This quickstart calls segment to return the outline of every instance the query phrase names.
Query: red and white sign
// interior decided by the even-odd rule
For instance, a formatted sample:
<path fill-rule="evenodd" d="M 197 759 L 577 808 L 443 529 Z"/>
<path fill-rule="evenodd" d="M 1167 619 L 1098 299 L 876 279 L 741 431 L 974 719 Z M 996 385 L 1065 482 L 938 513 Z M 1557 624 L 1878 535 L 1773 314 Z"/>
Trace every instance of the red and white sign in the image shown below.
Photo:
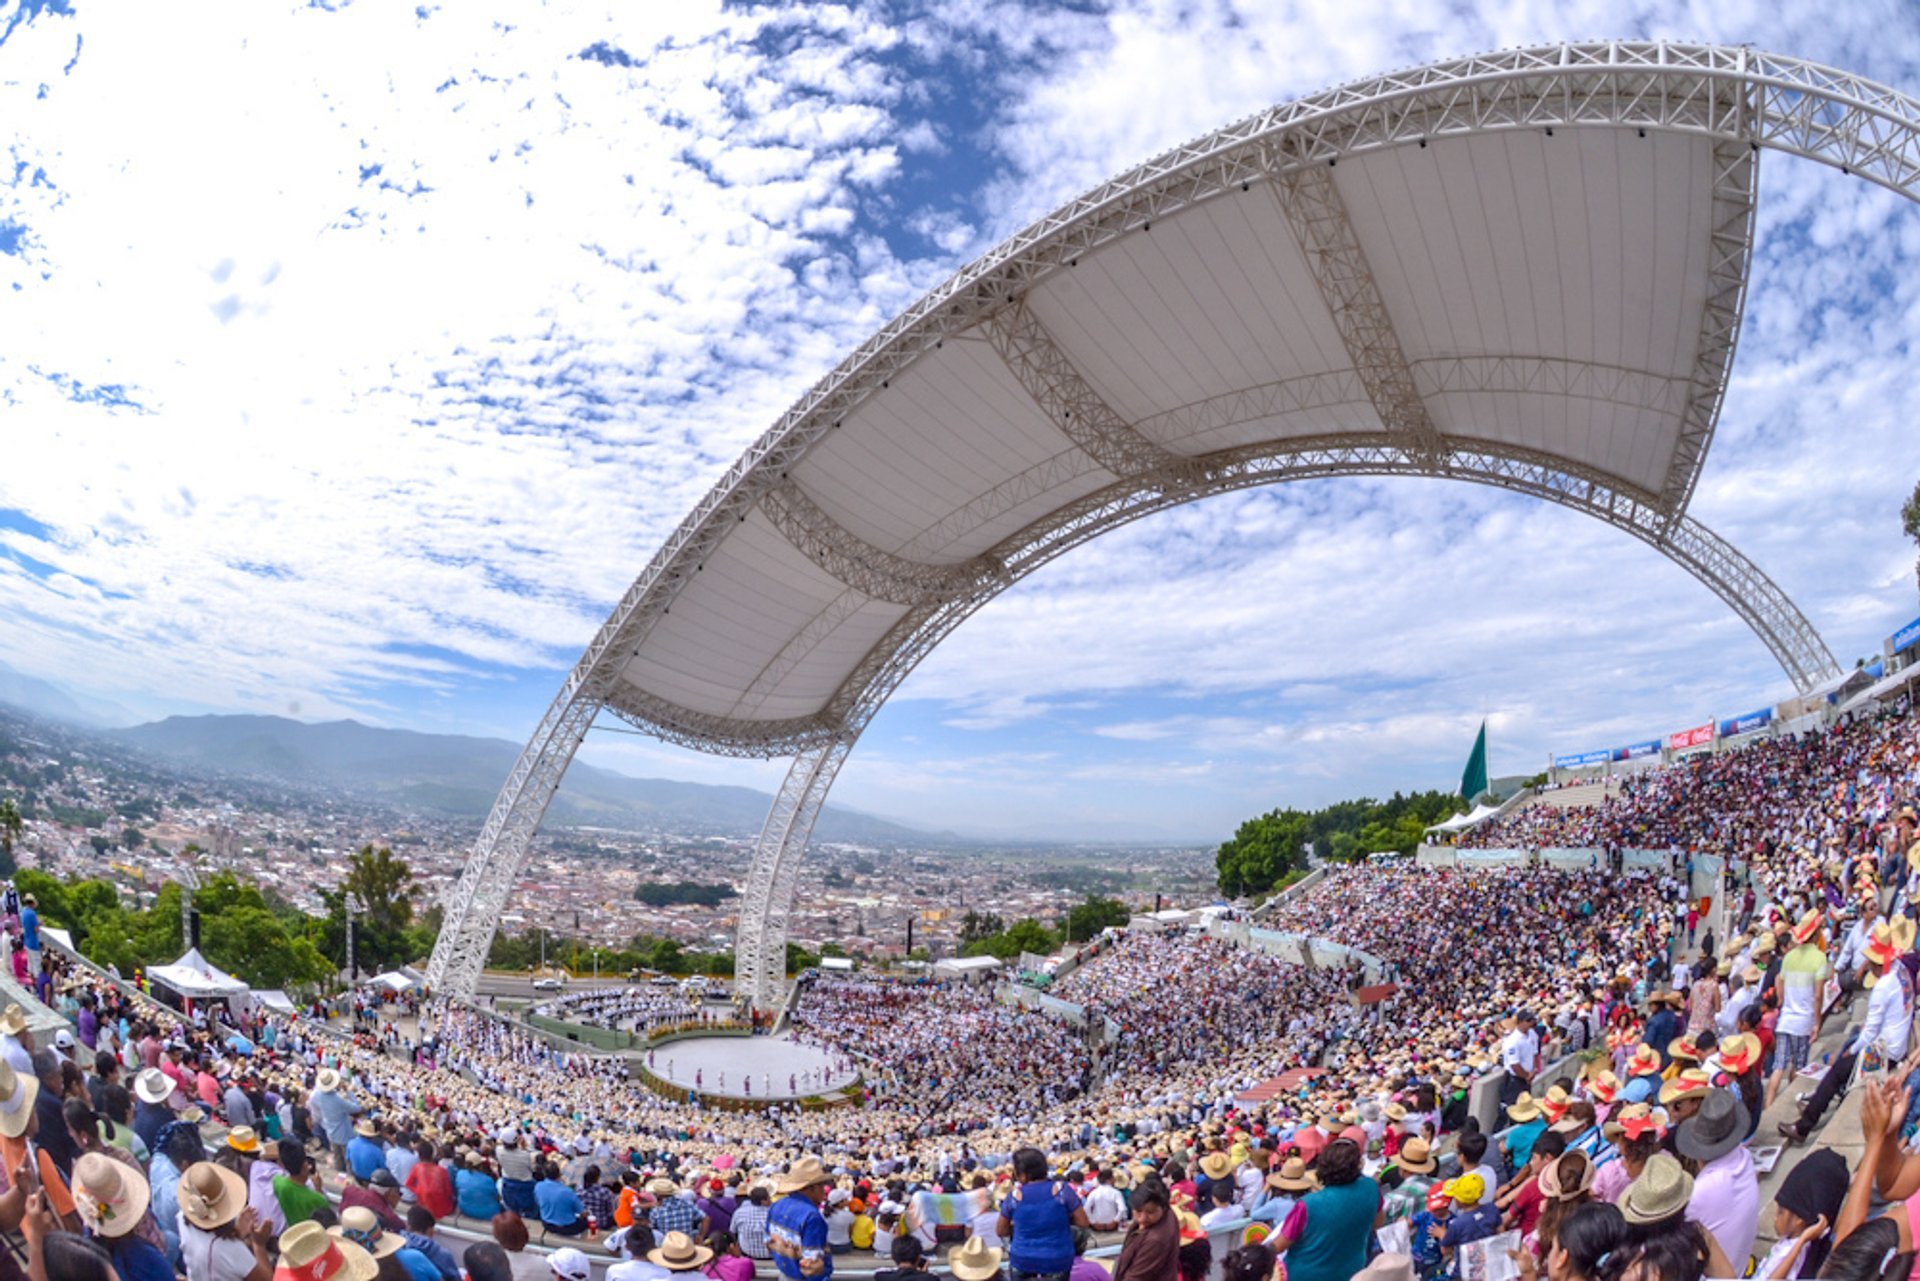
<path fill-rule="evenodd" d="M 1666 745 L 1669 750 L 1680 750 L 1707 744 L 1713 742 L 1715 726 L 1711 721 L 1700 726 L 1671 734 L 1667 737 Z"/>

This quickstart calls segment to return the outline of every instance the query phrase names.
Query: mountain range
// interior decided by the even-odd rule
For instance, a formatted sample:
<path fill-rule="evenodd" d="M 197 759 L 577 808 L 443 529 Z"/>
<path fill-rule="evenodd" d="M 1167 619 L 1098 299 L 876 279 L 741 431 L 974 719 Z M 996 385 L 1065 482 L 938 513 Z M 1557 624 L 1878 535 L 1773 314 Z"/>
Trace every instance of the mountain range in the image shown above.
<path fill-rule="evenodd" d="M 259 715 L 176 716 L 108 733 L 112 739 L 164 762 L 291 783 L 347 788 L 400 809 L 481 822 L 519 754 L 520 745 L 504 740 L 379 728 L 351 720 L 316 723 Z M 748 836 L 759 833 L 773 797 L 751 788 L 634 777 L 576 761 L 569 769 L 549 811 L 549 822 L 677 833 Z M 831 804 L 822 811 L 813 834 L 820 840 L 884 846 L 952 840 Z"/>

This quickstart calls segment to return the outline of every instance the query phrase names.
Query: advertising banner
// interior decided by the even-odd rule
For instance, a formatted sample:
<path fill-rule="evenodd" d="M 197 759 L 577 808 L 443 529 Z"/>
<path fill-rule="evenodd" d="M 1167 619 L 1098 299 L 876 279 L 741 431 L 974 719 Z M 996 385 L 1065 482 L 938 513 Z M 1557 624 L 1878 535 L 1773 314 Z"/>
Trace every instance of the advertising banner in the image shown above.
<path fill-rule="evenodd" d="M 1916 619 L 1895 632 L 1892 637 L 1892 653 L 1898 654 L 1920 642 L 1920 619 Z"/>
<path fill-rule="evenodd" d="M 1671 734 L 1667 737 L 1666 744 L 1670 750 L 1681 750 L 1711 743 L 1714 737 L 1715 724 L 1709 723 Z"/>
<path fill-rule="evenodd" d="M 1728 738 L 1754 732 L 1765 728 L 1771 722 L 1773 715 L 1772 708 L 1764 708 L 1743 715 L 1726 719 L 1719 722 L 1718 732 L 1720 737 Z"/>
<path fill-rule="evenodd" d="M 1661 743 L 1657 740 L 1650 740 L 1615 749 L 1613 760 L 1619 761 L 1636 760 L 1655 755 L 1661 750 Z"/>
<path fill-rule="evenodd" d="M 1615 758 L 1612 750 L 1601 750 L 1563 756 L 1555 756 L 1554 767 L 1561 769 L 1574 769 L 1607 763 Z"/>

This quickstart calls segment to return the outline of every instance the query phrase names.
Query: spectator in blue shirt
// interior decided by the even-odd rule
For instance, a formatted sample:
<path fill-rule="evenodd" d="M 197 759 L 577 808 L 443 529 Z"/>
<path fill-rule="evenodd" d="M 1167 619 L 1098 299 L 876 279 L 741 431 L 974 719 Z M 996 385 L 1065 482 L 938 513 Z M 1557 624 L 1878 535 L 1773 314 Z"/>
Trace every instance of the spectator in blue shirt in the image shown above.
<path fill-rule="evenodd" d="M 576 1236 L 584 1233 L 588 1226 L 578 1195 L 559 1179 L 559 1168 L 544 1160 L 536 1162 L 534 1195 L 540 1219 L 550 1233 L 565 1236 Z"/>
<path fill-rule="evenodd" d="M 466 1167 L 457 1171 L 454 1176 L 455 1197 L 458 1210 L 462 1217 L 488 1224 L 503 1208 L 495 1179 L 484 1169 L 485 1157 L 477 1151 L 468 1154 Z"/>
<path fill-rule="evenodd" d="M 806 1157 L 794 1162 L 775 1187 L 781 1195 L 769 1214 L 768 1231 L 769 1247 L 777 1272 L 788 1281 L 824 1281 L 832 1276 L 833 1262 L 828 1245 L 827 1223 L 819 1208 L 827 1196 L 833 1179 L 814 1157 Z"/>
<path fill-rule="evenodd" d="M 33 894 L 27 894 L 22 898 L 23 906 L 20 916 L 22 940 L 28 953 L 29 975 L 39 975 L 41 968 L 41 952 L 42 946 L 39 932 L 40 920 L 37 911 L 37 900 Z"/>
<path fill-rule="evenodd" d="M 1011 1154 L 1016 1187 L 1002 1202 L 997 1226 L 1000 1237 L 1009 1242 L 1009 1269 L 1013 1281 L 1065 1281 L 1074 1264 L 1073 1228 L 1090 1226 L 1076 1191 L 1064 1181 L 1050 1180 L 1046 1156 L 1036 1147 L 1021 1147 Z"/>
<path fill-rule="evenodd" d="M 363 1119 L 354 1126 L 354 1136 L 346 1145 L 347 1160 L 354 1177 L 364 1182 L 371 1179 L 375 1170 L 386 1168 L 386 1154 L 384 1146 L 379 1140 L 379 1131 L 371 1120 Z"/>
<path fill-rule="evenodd" d="M 404 1236 L 408 1248 L 417 1252 L 433 1265 L 442 1281 L 461 1281 L 460 1269 L 453 1255 L 434 1238 L 437 1222 L 433 1214 L 422 1205 L 409 1206 L 405 1217 L 408 1229 Z"/>

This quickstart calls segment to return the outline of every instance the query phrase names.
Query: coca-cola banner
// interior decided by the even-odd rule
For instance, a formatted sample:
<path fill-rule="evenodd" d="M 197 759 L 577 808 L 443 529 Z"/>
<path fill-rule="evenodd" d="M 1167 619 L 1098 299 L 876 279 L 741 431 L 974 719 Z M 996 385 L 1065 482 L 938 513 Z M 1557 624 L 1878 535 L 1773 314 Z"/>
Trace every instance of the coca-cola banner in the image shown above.
<path fill-rule="evenodd" d="M 1713 741 L 1715 726 L 1712 721 L 1703 725 L 1671 734 L 1667 737 L 1666 744 L 1669 750 L 1681 750 L 1707 744 Z"/>

